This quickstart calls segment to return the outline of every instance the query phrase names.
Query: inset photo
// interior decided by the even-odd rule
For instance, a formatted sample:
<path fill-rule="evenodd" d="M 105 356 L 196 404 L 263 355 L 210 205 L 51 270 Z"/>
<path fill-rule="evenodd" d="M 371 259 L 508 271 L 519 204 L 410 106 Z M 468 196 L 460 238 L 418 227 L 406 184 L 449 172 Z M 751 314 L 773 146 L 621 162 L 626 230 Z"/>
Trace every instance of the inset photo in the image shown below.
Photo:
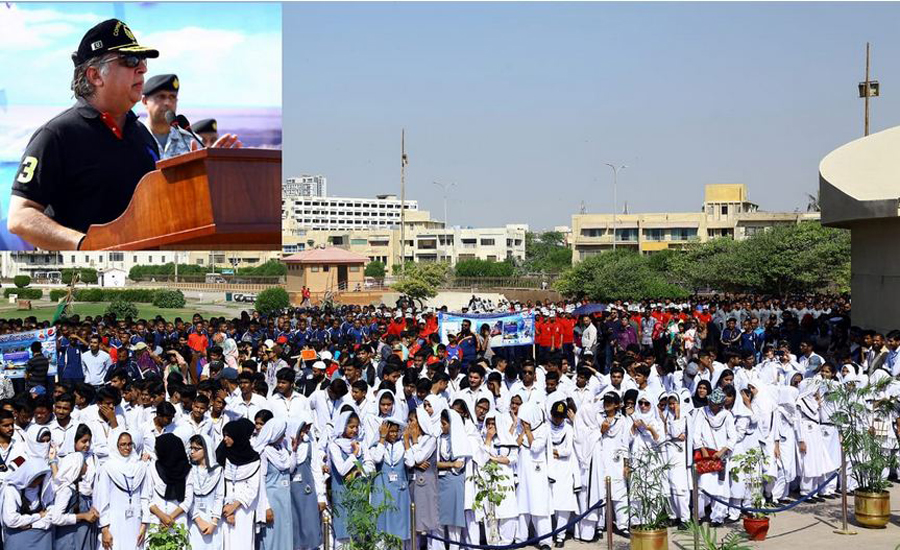
<path fill-rule="evenodd" d="M 165 249 L 200 250 L 277 250 L 281 249 L 282 23 L 280 3 L 7 3 L 0 4 L 0 155 L 0 248 L 8 250 L 142 250 Z"/>

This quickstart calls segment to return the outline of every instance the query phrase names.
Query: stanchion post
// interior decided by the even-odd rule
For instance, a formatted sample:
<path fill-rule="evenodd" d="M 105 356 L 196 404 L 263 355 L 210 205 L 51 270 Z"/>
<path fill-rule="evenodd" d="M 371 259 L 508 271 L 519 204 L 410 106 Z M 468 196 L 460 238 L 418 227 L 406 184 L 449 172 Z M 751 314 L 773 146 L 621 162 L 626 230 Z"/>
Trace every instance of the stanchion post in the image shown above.
<path fill-rule="evenodd" d="M 848 520 L 848 507 L 846 457 L 843 446 L 841 446 L 841 469 L 840 473 L 842 514 L 842 528 L 833 530 L 834 534 L 851 535 L 856 535 L 857 532 L 849 529 Z"/>
<path fill-rule="evenodd" d="M 692 515 L 695 526 L 699 526 L 700 521 L 699 500 L 699 477 L 696 469 L 696 465 L 692 465 L 691 467 L 693 486 L 692 496 L 693 506 Z M 699 529 L 695 529 L 693 534 L 694 542 L 694 550 L 699 550 Z"/>
<path fill-rule="evenodd" d="M 327 511 L 324 512 L 322 517 L 323 525 L 323 546 L 324 550 L 330 550 L 330 538 L 331 534 L 330 525 L 331 520 L 330 515 Z"/>
<path fill-rule="evenodd" d="M 414 502 L 410 504 L 410 524 L 411 540 L 410 544 L 411 550 L 417 550 L 417 543 L 416 520 L 416 506 Z"/>
<path fill-rule="evenodd" d="M 613 550 L 613 516 L 615 512 L 612 499 L 611 477 L 607 476 L 605 479 L 606 495 L 606 501 L 605 505 L 606 509 L 606 525 L 608 546 L 608 550 Z"/>

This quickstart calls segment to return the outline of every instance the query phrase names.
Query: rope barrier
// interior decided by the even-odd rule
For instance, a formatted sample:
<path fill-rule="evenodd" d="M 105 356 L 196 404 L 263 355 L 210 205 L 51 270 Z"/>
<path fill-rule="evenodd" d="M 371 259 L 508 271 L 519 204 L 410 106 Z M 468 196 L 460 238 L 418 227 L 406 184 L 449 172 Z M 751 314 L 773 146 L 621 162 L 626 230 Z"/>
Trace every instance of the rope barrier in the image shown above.
<path fill-rule="evenodd" d="M 723 504 L 731 508 L 739 509 L 744 512 L 753 513 L 761 513 L 765 514 L 783 512 L 791 509 L 809 500 L 826 487 L 841 471 L 836 471 L 826 478 L 822 483 L 806 496 L 802 496 L 794 502 L 779 508 L 761 508 L 745 507 L 731 504 L 701 489 L 705 496 L 716 502 Z"/>
<path fill-rule="evenodd" d="M 423 534 L 426 537 L 441 542 L 456 545 L 461 548 L 470 548 L 476 550 L 513 550 L 533 545 L 539 542 L 552 537 L 573 527 L 582 520 L 590 513 L 604 505 L 606 499 L 602 499 L 574 518 L 573 518 L 566 524 L 556 529 L 545 535 L 536 537 L 520 542 L 507 545 L 487 545 L 471 544 L 460 541 L 456 541 L 448 539 L 428 533 Z"/>

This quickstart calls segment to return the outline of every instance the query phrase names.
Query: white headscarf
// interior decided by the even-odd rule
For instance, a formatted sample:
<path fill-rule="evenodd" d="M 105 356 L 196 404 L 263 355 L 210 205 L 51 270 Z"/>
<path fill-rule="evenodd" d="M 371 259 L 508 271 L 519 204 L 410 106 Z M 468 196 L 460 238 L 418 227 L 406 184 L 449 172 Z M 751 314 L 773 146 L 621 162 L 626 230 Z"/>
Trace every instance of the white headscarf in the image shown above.
<path fill-rule="evenodd" d="M 45 459 L 31 458 L 25 461 L 19 468 L 9 474 L 5 482 L 4 487 L 10 487 L 15 489 L 18 493 L 23 494 L 25 498 L 33 502 L 40 499 L 42 504 L 45 509 L 52 505 L 54 497 L 49 478 L 50 469 Z M 28 487 L 41 475 L 45 477 L 40 487 L 33 489 Z"/>
<path fill-rule="evenodd" d="M 252 447 L 260 456 L 264 456 L 268 463 L 283 471 L 287 470 L 291 468 L 291 454 L 284 439 L 286 431 L 287 425 L 285 420 L 279 416 L 275 416 L 267 421 L 262 427 L 258 435 L 254 436 L 251 440 Z"/>
<path fill-rule="evenodd" d="M 216 448 L 211 438 L 205 434 L 199 434 L 202 440 L 207 466 L 192 464 L 191 476 L 194 494 L 202 497 L 207 495 L 215 489 L 221 478 L 224 470 L 218 463 L 215 456 Z"/>
<path fill-rule="evenodd" d="M 487 412 L 484 419 L 485 425 L 488 419 L 494 419 L 496 428 L 495 439 L 495 443 L 500 446 L 514 446 L 518 444 L 515 438 L 509 431 L 509 424 L 511 421 L 507 415 L 500 415 L 497 411 L 492 409 Z M 507 424 L 503 424 L 504 420 Z"/>
<path fill-rule="evenodd" d="M 416 417 L 421 430 L 423 434 L 433 437 L 438 438 L 442 435 L 440 420 L 441 414 L 445 407 L 445 401 L 433 395 L 428 395 L 417 409 L 417 413 Z M 432 408 L 432 415 L 428 414 L 424 407 L 424 403 L 429 403 Z"/>
<path fill-rule="evenodd" d="M 313 424 L 313 418 L 310 412 L 306 410 L 301 410 L 301 412 L 292 419 L 288 426 L 287 433 L 291 435 L 291 444 L 292 446 L 300 435 L 301 430 L 306 426 Z M 302 464 L 306 460 L 311 448 L 313 442 L 311 433 L 309 431 L 303 440 L 297 443 L 296 451 L 294 451 L 295 459 L 295 464 Z"/>
<path fill-rule="evenodd" d="M 117 428 L 110 434 L 109 443 L 109 459 L 102 465 L 112 481 L 121 489 L 135 491 L 141 486 L 146 473 L 147 463 L 140 460 L 142 448 L 142 440 L 138 432 L 123 428 Z M 118 446 L 119 438 L 125 434 L 130 435 L 134 444 L 130 454 L 126 456 L 122 455 Z"/>
<path fill-rule="evenodd" d="M 598 407 L 598 402 L 593 400 L 585 399 L 577 411 L 573 425 L 575 434 L 574 449 L 577 457 L 582 467 L 589 467 L 594 447 L 600 442 L 600 433 L 601 426 L 599 418 L 602 413 L 602 407 Z"/>
<path fill-rule="evenodd" d="M 82 468 L 85 463 L 85 456 L 79 452 L 73 452 L 59 459 L 57 472 L 52 481 L 53 492 L 57 492 L 61 487 L 72 486 L 78 479 L 81 475 Z"/>
<path fill-rule="evenodd" d="M 38 458 L 46 461 L 48 458 L 50 445 L 50 441 L 44 442 L 43 443 L 38 440 L 43 436 L 49 436 L 51 432 L 48 426 L 35 424 L 31 424 L 25 432 L 26 454 L 26 458 Z"/>
<path fill-rule="evenodd" d="M 450 448 L 452 449 L 452 459 L 455 460 L 460 458 L 471 457 L 473 454 L 472 446 L 465 428 L 464 422 L 461 416 L 453 409 L 447 409 L 450 426 L 449 435 Z"/>
<path fill-rule="evenodd" d="M 358 415 L 353 411 L 346 411 L 341 413 L 336 422 L 332 436 L 331 442 L 338 446 L 342 451 L 349 454 L 352 453 L 352 443 L 355 441 L 359 441 L 359 434 L 352 440 L 344 437 L 344 433 L 351 417 L 356 416 L 358 419 Z"/>

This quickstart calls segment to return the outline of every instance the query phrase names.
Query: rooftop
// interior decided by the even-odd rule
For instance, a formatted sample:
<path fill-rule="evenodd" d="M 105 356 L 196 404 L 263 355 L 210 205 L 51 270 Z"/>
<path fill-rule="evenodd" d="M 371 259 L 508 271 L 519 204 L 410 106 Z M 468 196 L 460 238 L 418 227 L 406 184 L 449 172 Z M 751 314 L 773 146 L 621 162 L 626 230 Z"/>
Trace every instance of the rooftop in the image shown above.
<path fill-rule="evenodd" d="M 368 257 L 359 255 L 340 248 L 332 247 L 326 248 L 319 248 L 308 250 L 286 257 L 283 261 L 287 263 L 312 264 L 364 264 L 368 262 Z"/>

